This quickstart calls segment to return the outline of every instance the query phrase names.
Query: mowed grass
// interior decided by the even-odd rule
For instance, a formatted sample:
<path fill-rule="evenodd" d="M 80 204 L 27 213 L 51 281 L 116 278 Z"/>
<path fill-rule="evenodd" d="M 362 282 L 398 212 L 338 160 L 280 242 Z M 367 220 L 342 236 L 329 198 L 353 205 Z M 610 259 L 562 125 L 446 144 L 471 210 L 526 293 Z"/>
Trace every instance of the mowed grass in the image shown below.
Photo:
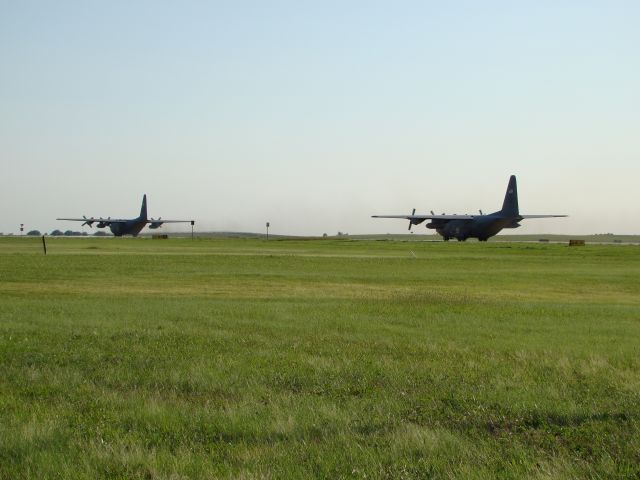
<path fill-rule="evenodd" d="M 40 239 L 0 238 L 0 478 L 639 478 L 640 470 L 640 246 L 591 246 L 570 248 L 563 245 L 313 240 L 254 240 L 48 239 L 49 255 L 43 256 Z"/>

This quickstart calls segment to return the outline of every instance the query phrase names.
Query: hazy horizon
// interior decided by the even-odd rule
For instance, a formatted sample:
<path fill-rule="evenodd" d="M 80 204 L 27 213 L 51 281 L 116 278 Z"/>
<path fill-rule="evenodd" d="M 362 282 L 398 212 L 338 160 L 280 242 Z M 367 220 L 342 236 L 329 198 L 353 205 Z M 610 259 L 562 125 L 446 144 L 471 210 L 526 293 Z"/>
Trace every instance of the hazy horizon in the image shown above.
<path fill-rule="evenodd" d="M 460 2 L 450 4 L 410 1 L 393 2 L 194 2 L 166 3 L 149 1 L 96 3 L 24 1 L 0 3 L 0 157 L 2 165 L 0 232 L 17 234 L 21 222 L 27 231 L 80 230 L 80 224 L 55 221 L 55 217 L 105 216 L 129 218 L 138 215 L 142 194 L 148 194 L 150 217 L 195 219 L 198 230 L 262 232 L 268 220 L 271 233 L 295 235 L 405 233 L 408 222 L 369 218 L 373 215 L 438 212 L 465 213 L 499 210 L 510 174 L 517 175 L 521 214 L 569 214 L 570 218 L 525 220 L 522 227 L 501 234 L 640 234 L 640 191 L 636 185 L 640 171 L 640 59 L 639 4 L 635 2 Z M 421 225 L 413 228 L 416 233 L 432 233 Z"/>

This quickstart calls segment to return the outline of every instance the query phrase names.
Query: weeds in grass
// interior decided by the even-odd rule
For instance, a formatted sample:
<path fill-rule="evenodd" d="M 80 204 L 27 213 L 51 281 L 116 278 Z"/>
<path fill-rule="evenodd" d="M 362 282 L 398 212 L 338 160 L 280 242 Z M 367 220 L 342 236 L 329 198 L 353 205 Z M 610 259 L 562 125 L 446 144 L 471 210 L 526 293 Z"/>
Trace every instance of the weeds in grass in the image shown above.
<path fill-rule="evenodd" d="M 0 478 L 540 478 L 636 478 L 640 473 L 640 379 L 637 340 L 640 330 L 640 252 L 636 247 L 590 246 L 576 252 L 557 245 L 411 244 L 417 258 L 409 258 L 403 242 L 217 240 L 213 241 L 90 239 L 55 239 L 46 258 L 24 239 L 0 239 Z"/>

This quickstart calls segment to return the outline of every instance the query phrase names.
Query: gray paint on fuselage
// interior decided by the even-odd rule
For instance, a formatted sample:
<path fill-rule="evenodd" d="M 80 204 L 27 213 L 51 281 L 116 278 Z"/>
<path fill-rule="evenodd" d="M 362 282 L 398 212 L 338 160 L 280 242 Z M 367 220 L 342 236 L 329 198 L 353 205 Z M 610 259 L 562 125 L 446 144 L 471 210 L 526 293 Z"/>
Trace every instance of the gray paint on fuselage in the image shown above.
<path fill-rule="evenodd" d="M 453 238 L 463 241 L 469 238 L 475 238 L 484 241 L 490 237 L 495 235 L 505 228 L 516 228 L 520 226 L 518 222 L 523 219 L 519 214 L 516 177 L 512 175 L 509 180 L 502 208 L 501 210 L 490 214 L 474 216 L 470 219 L 442 221 L 434 220 L 427 224 L 427 228 L 434 229 L 446 240 Z"/>
<path fill-rule="evenodd" d="M 140 232 L 146 225 L 146 220 L 142 221 L 139 219 L 133 219 L 123 222 L 115 222 L 110 224 L 109 227 L 112 233 L 116 236 L 130 235 L 137 236 Z"/>
<path fill-rule="evenodd" d="M 146 226 L 148 218 L 147 217 L 147 200 L 146 193 L 143 197 L 139 216 L 133 219 L 109 223 L 109 227 L 114 236 L 119 236 L 128 235 L 137 236 L 142 229 Z"/>
<path fill-rule="evenodd" d="M 105 218 L 84 217 L 82 218 L 59 218 L 56 220 L 76 221 L 83 222 L 82 226 L 87 225 L 91 228 L 95 222 L 97 228 L 104 228 L 109 227 L 114 236 L 119 237 L 125 235 L 130 235 L 137 236 L 143 228 L 147 225 L 153 230 L 159 228 L 165 223 L 191 223 L 192 227 L 195 224 L 194 220 L 163 220 L 159 217 L 158 219 L 148 218 L 147 213 L 147 198 L 144 194 L 139 216 L 132 219 L 111 219 L 111 217 Z"/>
<path fill-rule="evenodd" d="M 415 211 L 410 215 L 374 216 L 374 218 L 400 218 L 409 220 L 409 227 L 420 224 L 428 220 L 425 228 L 434 229 L 446 240 L 453 238 L 463 241 L 469 238 L 476 238 L 483 242 L 506 228 L 520 228 L 520 221 L 527 218 L 540 218 L 563 217 L 567 215 L 520 215 L 519 210 L 516 178 L 513 174 L 509 180 L 501 210 L 486 215 L 482 214 L 478 215 L 435 215 L 432 211 L 430 215 L 415 215 Z"/>
<path fill-rule="evenodd" d="M 516 228 L 520 226 L 517 222 L 522 219 L 518 217 L 506 217 L 500 214 L 500 211 L 495 213 L 476 217 L 471 220 L 454 220 L 442 222 L 431 222 L 427 224 L 427 228 L 434 229 L 445 239 L 455 238 L 459 240 L 465 240 L 468 238 L 477 238 L 481 240 L 485 240 L 495 235 L 505 228 Z"/>

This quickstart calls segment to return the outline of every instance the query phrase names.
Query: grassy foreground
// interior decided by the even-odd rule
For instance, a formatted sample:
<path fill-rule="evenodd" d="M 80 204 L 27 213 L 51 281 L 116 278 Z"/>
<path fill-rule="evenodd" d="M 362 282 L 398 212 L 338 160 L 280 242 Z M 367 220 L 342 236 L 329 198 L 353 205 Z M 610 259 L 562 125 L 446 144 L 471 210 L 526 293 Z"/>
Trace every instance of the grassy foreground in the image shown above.
<path fill-rule="evenodd" d="M 563 245 L 316 240 L 312 241 L 96 239 L 48 239 L 49 255 L 42 256 L 40 239 L 0 238 L 0 479 L 43 478 L 640 478 L 640 248 L 636 246 L 591 246 L 570 248 Z"/>

